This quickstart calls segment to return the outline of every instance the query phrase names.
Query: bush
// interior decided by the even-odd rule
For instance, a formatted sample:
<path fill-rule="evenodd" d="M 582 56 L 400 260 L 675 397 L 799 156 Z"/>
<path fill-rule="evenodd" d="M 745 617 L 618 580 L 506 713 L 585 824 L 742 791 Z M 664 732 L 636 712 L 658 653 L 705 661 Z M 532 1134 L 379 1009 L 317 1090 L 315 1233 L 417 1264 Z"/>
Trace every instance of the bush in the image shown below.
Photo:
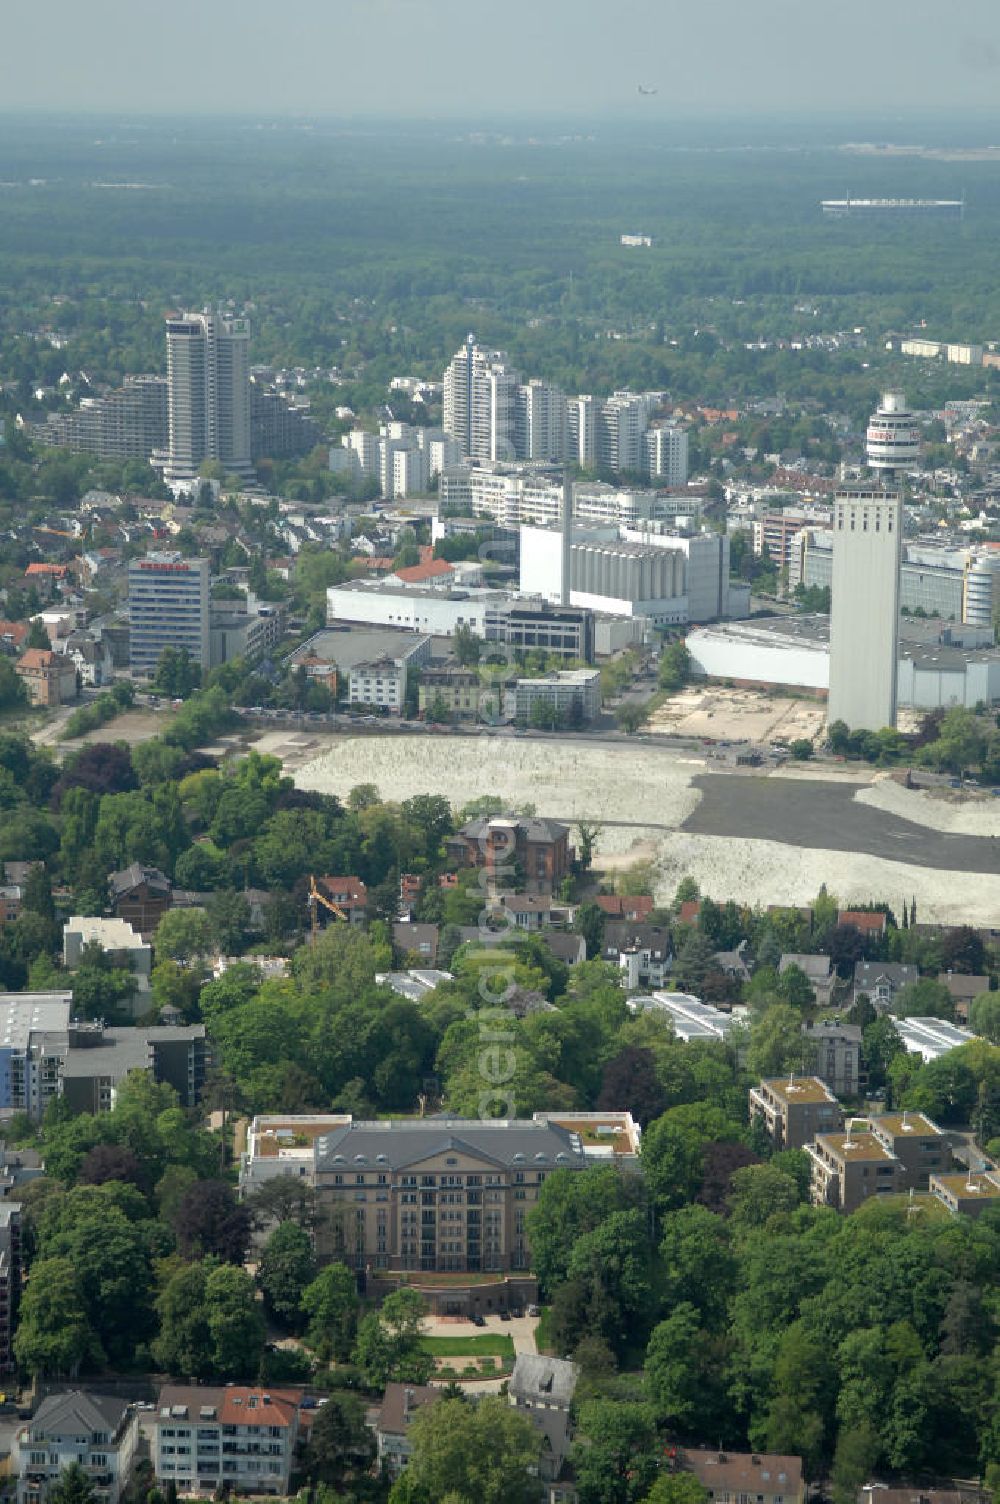
<path fill-rule="evenodd" d="M 104 725 L 116 717 L 131 704 L 132 685 L 121 686 L 121 690 L 128 690 L 127 694 L 120 692 L 120 687 L 116 685 L 113 691 L 102 694 L 95 700 L 78 708 L 69 718 L 61 733 L 61 739 L 66 740 L 77 738 Z"/>

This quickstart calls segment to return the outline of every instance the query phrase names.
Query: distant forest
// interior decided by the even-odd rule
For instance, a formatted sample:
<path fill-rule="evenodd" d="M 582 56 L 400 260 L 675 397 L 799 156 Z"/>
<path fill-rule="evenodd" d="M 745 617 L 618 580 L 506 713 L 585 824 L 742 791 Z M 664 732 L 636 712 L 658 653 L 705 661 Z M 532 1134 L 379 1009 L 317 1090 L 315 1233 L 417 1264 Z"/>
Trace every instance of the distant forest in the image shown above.
<path fill-rule="evenodd" d="M 255 362 L 339 366 L 360 404 L 381 400 L 390 374 L 437 375 L 468 330 L 503 347 L 528 371 L 576 390 L 608 391 L 619 385 L 663 387 L 682 399 L 784 392 L 863 414 L 885 376 L 903 380 L 916 401 L 990 390 L 990 373 L 938 367 L 886 354 L 881 335 L 925 321 L 933 336 L 980 341 L 1000 335 L 1000 287 L 994 269 L 1000 214 L 1000 162 L 849 153 L 802 128 L 686 130 L 658 125 L 505 134 L 454 126 L 351 128 L 334 124 L 68 120 L 3 117 L 0 122 L 0 373 L 4 407 L 24 409 L 34 385 L 82 368 L 94 382 L 163 366 L 162 315 L 167 308 L 226 300 L 253 305 Z M 818 201 L 844 194 L 967 197 L 965 222 L 929 219 L 824 220 Z M 869 340 L 863 349 L 747 350 L 747 341 L 790 339 L 863 327 Z M 649 233 L 653 248 L 621 248 L 622 232 Z M 32 337 L 41 330 L 68 336 L 64 349 Z"/>

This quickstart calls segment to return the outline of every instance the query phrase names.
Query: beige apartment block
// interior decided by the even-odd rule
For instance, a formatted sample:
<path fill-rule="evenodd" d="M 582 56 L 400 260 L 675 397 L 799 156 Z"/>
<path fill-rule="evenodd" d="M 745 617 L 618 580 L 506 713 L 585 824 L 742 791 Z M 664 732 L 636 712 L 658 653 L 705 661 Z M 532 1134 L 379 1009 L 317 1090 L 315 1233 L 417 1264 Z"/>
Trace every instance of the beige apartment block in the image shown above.
<path fill-rule="evenodd" d="M 803 1148 L 819 1134 L 835 1132 L 843 1126 L 844 1118 L 839 1103 L 827 1085 L 816 1076 L 763 1080 L 749 1094 L 750 1116 L 763 1122 L 769 1136 L 777 1149 Z"/>

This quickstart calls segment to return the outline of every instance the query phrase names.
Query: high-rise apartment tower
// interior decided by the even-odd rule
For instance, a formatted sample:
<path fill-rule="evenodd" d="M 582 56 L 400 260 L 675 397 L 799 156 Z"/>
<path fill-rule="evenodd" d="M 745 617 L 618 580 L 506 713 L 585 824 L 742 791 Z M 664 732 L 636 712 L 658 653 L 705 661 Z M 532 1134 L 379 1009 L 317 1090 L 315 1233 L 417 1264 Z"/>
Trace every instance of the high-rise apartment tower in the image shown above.
<path fill-rule="evenodd" d="M 168 448 L 163 474 L 167 484 L 180 489 L 196 485 L 201 465 L 208 460 L 218 460 L 229 474 L 252 475 L 249 364 L 249 322 L 242 318 L 230 318 L 209 311 L 168 318 L 166 328 L 168 364 Z"/>

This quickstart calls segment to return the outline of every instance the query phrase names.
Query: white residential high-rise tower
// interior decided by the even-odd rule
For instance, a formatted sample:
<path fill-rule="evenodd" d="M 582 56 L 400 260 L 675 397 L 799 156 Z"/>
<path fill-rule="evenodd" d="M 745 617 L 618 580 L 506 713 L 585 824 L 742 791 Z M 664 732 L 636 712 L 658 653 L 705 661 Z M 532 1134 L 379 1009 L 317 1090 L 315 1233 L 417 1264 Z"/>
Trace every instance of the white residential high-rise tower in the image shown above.
<path fill-rule="evenodd" d="M 163 471 L 166 483 L 179 490 L 196 486 L 201 465 L 207 460 L 218 460 L 227 472 L 242 476 L 251 476 L 249 352 L 249 322 L 244 318 L 231 318 L 205 311 L 168 318 L 166 328 L 168 364 L 168 449 Z"/>

